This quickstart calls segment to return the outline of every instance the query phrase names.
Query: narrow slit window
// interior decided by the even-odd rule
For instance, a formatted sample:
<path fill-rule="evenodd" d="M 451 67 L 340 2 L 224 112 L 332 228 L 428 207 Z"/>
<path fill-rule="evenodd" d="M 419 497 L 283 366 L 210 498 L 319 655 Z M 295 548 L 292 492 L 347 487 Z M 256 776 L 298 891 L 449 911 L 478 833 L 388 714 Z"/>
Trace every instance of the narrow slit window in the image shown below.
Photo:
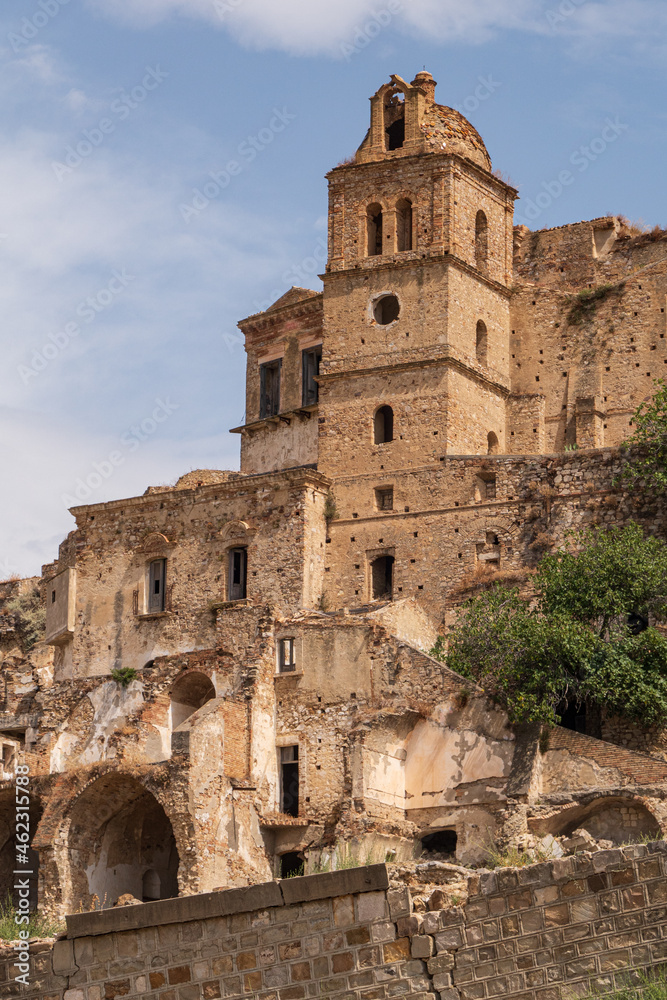
<path fill-rule="evenodd" d="M 412 232 L 413 230 L 413 210 L 412 203 L 407 199 L 403 199 L 398 202 L 396 207 L 397 229 L 397 252 L 403 252 L 413 250 Z"/>
<path fill-rule="evenodd" d="M 322 345 L 302 351 L 302 406 L 317 404 L 319 395 L 319 387 L 316 380 L 319 374 L 322 354 Z"/>
<path fill-rule="evenodd" d="M 149 590 L 148 613 L 162 613 L 165 609 L 166 559 L 159 559 L 151 562 L 149 568 Z"/>
<path fill-rule="evenodd" d="M 477 211 L 475 226 L 475 260 L 477 269 L 485 273 L 488 268 L 488 222 L 484 211 Z"/>
<path fill-rule="evenodd" d="M 488 343 L 487 328 L 484 322 L 480 320 L 477 324 L 476 331 L 476 358 L 479 363 L 483 365 L 487 365 L 488 347 Z"/>
<path fill-rule="evenodd" d="M 278 359 L 273 361 L 260 365 L 260 419 L 277 415 L 280 411 L 280 388 L 282 360 Z"/>
<path fill-rule="evenodd" d="M 375 203 L 367 209 L 367 255 L 372 256 L 381 255 L 383 251 L 383 219 L 382 208 L 379 204 Z"/>
<path fill-rule="evenodd" d="M 245 599 L 247 594 L 247 549 L 243 548 L 230 549 L 229 558 L 229 601 Z"/>
<path fill-rule="evenodd" d="M 297 818 L 299 814 L 299 747 L 295 745 L 280 748 L 280 811 L 284 814 Z"/>

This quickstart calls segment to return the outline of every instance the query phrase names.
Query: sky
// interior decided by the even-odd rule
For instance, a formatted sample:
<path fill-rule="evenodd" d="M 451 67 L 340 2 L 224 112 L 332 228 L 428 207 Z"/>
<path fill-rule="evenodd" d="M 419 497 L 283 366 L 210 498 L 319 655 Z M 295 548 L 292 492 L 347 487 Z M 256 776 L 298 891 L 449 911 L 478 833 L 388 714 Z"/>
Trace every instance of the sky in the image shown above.
<path fill-rule="evenodd" d="M 395 72 L 409 81 L 425 66 L 438 82 L 437 101 L 460 109 L 483 135 L 494 166 L 521 191 L 515 217 L 535 230 L 616 212 L 650 226 L 667 224 L 663 166 L 667 160 L 667 2 L 661 0 L 339 0 L 335 4 L 318 0 L 3 0 L 0 12 L 0 338 L 0 459 L 3 515 L 0 521 L 0 577 L 38 574 L 76 524 L 67 507 L 138 495 L 196 468 L 238 469 L 239 437 L 227 431 L 243 422 L 245 353 L 236 322 L 266 307 L 294 284 L 320 289 L 326 242 L 326 172 L 357 149 L 369 124 L 369 97 Z"/>

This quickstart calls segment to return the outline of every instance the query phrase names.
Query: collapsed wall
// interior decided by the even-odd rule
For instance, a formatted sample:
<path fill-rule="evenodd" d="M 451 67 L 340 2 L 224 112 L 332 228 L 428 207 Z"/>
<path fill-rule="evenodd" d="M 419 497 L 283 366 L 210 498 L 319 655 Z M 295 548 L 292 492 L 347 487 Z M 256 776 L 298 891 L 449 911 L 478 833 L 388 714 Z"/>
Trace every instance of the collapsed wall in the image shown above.
<path fill-rule="evenodd" d="M 409 889 L 390 876 L 393 870 L 381 865 L 284 880 L 246 888 L 68 916 L 67 934 L 48 951 L 42 943 L 31 946 L 29 989 L 17 986 L 13 952 L 0 953 L 0 991 L 3 997 L 22 996 L 29 1000 L 108 1000 L 122 996 L 182 1000 L 251 997 L 266 1000 L 301 1000 L 315 996 L 385 1000 L 399 996 L 452 1000 L 484 1000 L 498 995 L 525 1000 L 559 1000 L 562 990 L 609 989 L 631 969 L 655 970 L 667 957 L 667 843 L 663 841 L 567 858 L 517 869 L 470 873 L 465 904 L 440 910 L 443 893 L 432 892 L 427 913 L 414 912 Z"/>

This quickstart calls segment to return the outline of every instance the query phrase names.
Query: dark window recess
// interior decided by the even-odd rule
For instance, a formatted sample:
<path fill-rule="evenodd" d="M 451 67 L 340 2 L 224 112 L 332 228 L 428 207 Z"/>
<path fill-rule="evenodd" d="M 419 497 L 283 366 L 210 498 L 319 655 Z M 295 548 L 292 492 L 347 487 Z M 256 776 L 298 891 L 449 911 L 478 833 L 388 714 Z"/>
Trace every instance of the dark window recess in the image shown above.
<path fill-rule="evenodd" d="M 407 199 L 402 199 L 397 203 L 396 210 L 397 232 L 397 252 L 403 252 L 413 250 L 412 242 L 413 214 L 412 203 Z"/>
<path fill-rule="evenodd" d="M 295 817 L 299 816 L 299 783 L 298 746 L 280 747 L 281 789 L 281 797 L 280 812 Z"/>
<path fill-rule="evenodd" d="M 56 592 L 54 589 L 51 594 L 51 602 L 54 603 L 56 602 Z"/>
<path fill-rule="evenodd" d="M 283 638 L 279 640 L 279 669 L 281 673 L 295 671 L 296 666 L 294 655 L 294 638 Z"/>
<path fill-rule="evenodd" d="M 376 508 L 381 511 L 389 511 L 394 509 L 394 494 L 393 487 L 389 487 L 387 488 L 380 488 L 375 490 Z"/>
<path fill-rule="evenodd" d="M 648 619 L 644 616 L 634 612 L 631 612 L 627 617 L 627 626 L 631 635 L 638 635 L 647 629 L 648 629 L 649 625 Z"/>
<path fill-rule="evenodd" d="M 302 405 L 306 406 L 318 403 L 319 388 L 318 384 L 315 380 L 319 374 L 322 354 L 322 349 L 321 345 L 317 347 L 308 349 L 302 351 Z"/>
<path fill-rule="evenodd" d="M 247 550 L 243 548 L 230 549 L 229 558 L 229 601 L 245 599 L 247 595 Z"/>
<path fill-rule="evenodd" d="M 391 442 L 394 438 L 394 426 L 393 411 L 390 406 L 384 406 L 379 408 L 374 417 L 374 444 Z"/>
<path fill-rule="evenodd" d="M 555 710 L 560 719 L 560 726 L 567 729 L 584 734 L 586 734 L 586 708 L 585 704 L 578 705 L 573 701 L 562 701 Z"/>
<path fill-rule="evenodd" d="M 280 411 L 280 387 L 282 359 L 260 365 L 260 419 L 277 415 Z"/>
<path fill-rule="evenodd" d="M 381 297 L 375 304 L 373 313 L 375 321 L 379 325 L 388 325 L 398 319 L 400 312 L 400 305 L 398 299 L 395 295 L 389 294 Z"/>
<path fill-rule="evenodd" d="M 394 122 L 386 129 L 387 143 L 387 151 L 395 150 L 403 147 L 405 136 L 405 120 L 401 118 Z"/>
<path fill-rule="evenodd" d="M 299 853 L 293 852 L 284 854 L 280 858 L 280 878 L 290 878 L 305 875 L 305 865 L 303 857 Z"/>
<path fill-rule="evenodd" d="M 372 599 L 391 599 L 393 591 L 393 576 L 394 556 L 382 556 L 377 558 L 371 564 Z"/>
<path fill-rule="evenodd" d="M 165 599 L 166 563 L 165 559 L 151 561 L 149 568 L 149 590 L 148 613 L 159 613 L 165 611 Z"/>
<path fill-rule="evenodd" d="M 382 209 L 379 204 L 372 204 L 367 211 L 367 256 L 381 255 L 383 251 L 383 222 Z"/>
<path fill-rule="evenodd" d="M 422 851 L 427 854 L 455 854 L 457 847 L 457 833 L 453 830 L 442 830 L 425 836 L 421 839 Z"/>

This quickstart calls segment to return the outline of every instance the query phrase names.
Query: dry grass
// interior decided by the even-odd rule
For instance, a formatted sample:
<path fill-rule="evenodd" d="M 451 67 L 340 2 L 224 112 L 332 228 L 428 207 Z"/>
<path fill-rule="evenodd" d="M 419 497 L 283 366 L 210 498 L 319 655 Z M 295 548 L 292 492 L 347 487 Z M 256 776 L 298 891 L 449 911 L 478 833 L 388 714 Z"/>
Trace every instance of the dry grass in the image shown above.
<path fill-rule="evenodd" d="M 455 584 L 451 591 L 452 596 L 466 594 L 477 591 L 487 590 L 498 584 L 521 585 L 537 572 L 532 568 L 510 569 L 494 569 L 486 563 L 479 563 L 473 570 L 466 573 L 457 584 Z"/>

